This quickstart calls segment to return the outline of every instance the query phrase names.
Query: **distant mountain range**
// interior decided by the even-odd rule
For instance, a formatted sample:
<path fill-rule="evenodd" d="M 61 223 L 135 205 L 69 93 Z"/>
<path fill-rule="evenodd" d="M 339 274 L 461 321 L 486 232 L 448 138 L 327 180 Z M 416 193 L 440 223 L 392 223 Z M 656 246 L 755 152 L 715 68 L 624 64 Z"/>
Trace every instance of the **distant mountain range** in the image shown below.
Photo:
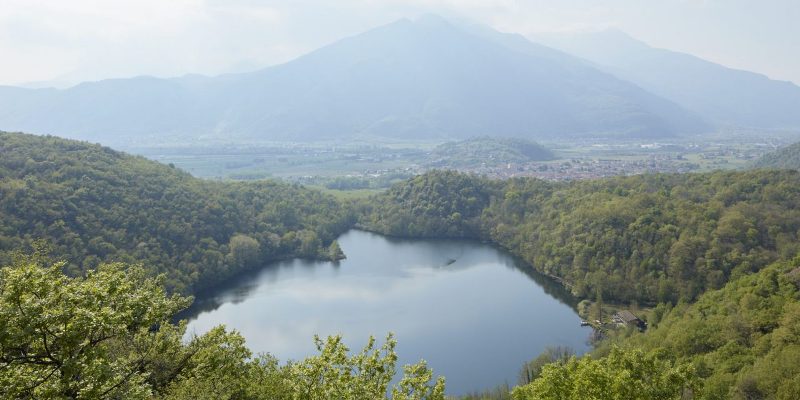
<path fill-rule="evenodd" d="M 551 34 L 535 35 L 534 40 L 590 61 L 595 66 L 620 78 L 631 82 L 657 95 L 661 96 L 701 115 L 712 124 L 775 129 L 788 129 L 797 130 L 800 126 L 800 87 L 790 82 L 773 80 L 763 75 L 725 67 L 688 54 L 650 47 L 620 31 L 614 29 L 599 32 L 575 34 Z"/>
<path fill-rule="evenodd" d="M 305 141 L 364 137 L 460 139 L 486 135 L 544 140 L 593 137 L 631 137 L 656 139 L 712 131 L 715 124 L 726 123 L 776 127 L 800 127 L 800 112 L 793 112 L 800 102 L 789 102 L 800 94 L 800 89 L 791 84 L 772 81 L 758 75 L 737 71 L 729 80 L 729 92 L 712 91 L 700 84 L 690 96 L 673 95 L 671 75 L 661 84 L 647 84 L 632 73 L 627 75 L 576 50 L 581 58 L 530 41 L 518 35 L 500 33 L 483 26 L 455 24 L 433 15 L 413 20 L 404 19 L 331 44 L 292 61 L 250 73 L 224 75 L 216 77 L 192 76 L 169 79 L 142 77 L 85 83 L 64 90 L 0 87 L 0 129 L 52 134 L 112 144 L 199 139 Z M 748 92 L 780 93 L 772 100 L 736 100 L 746 83 Z M 685 81 L 707 81 L 706 70 L 680 69 L 674 74 L 687 74 Z M 725 117 L 746 102 L 759 103 L 740 111 L 739 119 Z M 751 79 L 735 83 L 741 74 Z M 769 92 L 761 86 L 779 88 Z M 680 94 L 690 90 L 674 88 Z"/>

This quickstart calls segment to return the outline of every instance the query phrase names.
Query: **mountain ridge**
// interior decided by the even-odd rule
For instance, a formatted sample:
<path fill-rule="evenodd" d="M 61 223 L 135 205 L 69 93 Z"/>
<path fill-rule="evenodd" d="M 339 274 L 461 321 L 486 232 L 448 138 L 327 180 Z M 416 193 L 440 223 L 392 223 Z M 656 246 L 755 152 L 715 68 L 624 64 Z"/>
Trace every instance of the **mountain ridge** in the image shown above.
<path fill-rule="evenodd" d="M 423 18 L 417 21 L 405 19 L 330 44 L 286 63 L 252 72 L 211 77 L 171 78 L 138 77 L 81 84 L 66 90 L 44 89 L 39 91 L 14 88 L 0 91 L 0 129 L 67 134 L 74 138 L 93 140 L 157 140 L 171 135 L 183 138 L 214 137 L 235 137 L 297 141 L 362 136 L 457 139 L 483 135 L 512 136 L 538 140 L 563 136 L 666 137 L 709 130 L 701 118 L 672 102 L 589 66 L 572 56 L 534 44 L 501 44 L 501 33 L 479 35 L 438 18 Z"/>
<path fill-rule="evenodd" d="M 650 46 L 617 29 L 609 29 L 604 31 L 566 34 L 539 34 L 531 36 L 533 40 L 585 59 L 593 65 L 618 77 L 634 83 L 649 91 L 679 104 L 703 116 L 717 125 L 730 125 L 771 129 L 800 129 L 800 87 L 791 82 L 771 79 L 765 75 L 721 65 L 690 54 Z"/>

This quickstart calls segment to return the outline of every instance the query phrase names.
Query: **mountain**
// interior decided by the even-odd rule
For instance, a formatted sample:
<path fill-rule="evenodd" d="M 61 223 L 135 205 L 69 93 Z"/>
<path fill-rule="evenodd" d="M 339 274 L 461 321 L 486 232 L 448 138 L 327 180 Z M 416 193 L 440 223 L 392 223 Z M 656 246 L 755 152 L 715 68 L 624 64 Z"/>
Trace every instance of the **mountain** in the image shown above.
<path fill-rule="evenodd" d="M 634 83 L 649 91 L 679 104 L 701 115 L 716 124 L 775 129 L 800 129 L 800 87 L 790 82 L 773 80 L 763 75 L 725 67 L 691 55 L 652 47 L 617 30 L 607 30 L 593 33 L 533 35 L 532 39 L 590 61 L 596 66 L 620 78 Z"/>
<path fill-rule="evenodd" d="M 800 142 L 778 149 L 777 151 L 766 154 L 757 160 L 753 165 L 756 168 L 766 168 L 791 169 L 800 170 Z"/>
<path fill-rule="evenodd" d="M 530 42 L 518 36 L 454 25 L 434 15 L 413 21 L 404 19 L 331 44 L 287 63 L 249 73 L 211 77 L 193 76 L 171 79 L 143 77 L 86 83 L 64 90 L 0 87 L 0 129 L 46 133 L 57 132 L 77 138 L 115 143 L 128 141 L 209 138 L 237 138 L 293 141 L 370 136 L 398 138 L 465 138 L 483 135 L 522 137 L 532 139 L 597 136 L 661 138 L 709 129 L 699 117 L 673 103 L 586 64 L 583 60 Z"/>
<path fill-rule="evenodd" d="M 246 183 L 203 181 L 172 167 L 88 143 L 25 134 L 0 132 L 0 265 L 10 264 L 17 250 L 37 248 L 37 241 L 42 240 L 51 246 L 48 250 L 53 257 L 67 262 L 65 269 L 75 276 L 102 263 L 115 261 L 142 263 L 149 272 L 165 274 L 167 288 L 187 293 L 212 286 L 237 273 L 272 260 L 290 257 L 324 258 L 328 253 L 325 247 L 352 224 L 349 211 L 332 197 L 318 192 L 287 184 L 266 181 Z"/>

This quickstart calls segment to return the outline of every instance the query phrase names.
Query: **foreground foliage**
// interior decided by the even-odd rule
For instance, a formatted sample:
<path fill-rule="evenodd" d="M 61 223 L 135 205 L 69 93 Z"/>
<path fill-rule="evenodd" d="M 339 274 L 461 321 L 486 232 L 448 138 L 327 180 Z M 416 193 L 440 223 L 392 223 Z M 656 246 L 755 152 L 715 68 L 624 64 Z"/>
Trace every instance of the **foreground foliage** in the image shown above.
<path fill-rule="evenodd" d="M 546 365 L 541 372 L 541 376 L 529 384 L 515 388 L 512 393 L 513 400 L 603 400 L 607 399 L 624 400 L 646 399 L 655 400 L 683 399 L 685 394 L 694 392 L 699 385 L 692 367 L 688 365 L 675 365 L 658 352 L 645 353 L 640 350 L 624 351 L 615 347 L 608 356 L 598 359 L 587 357 L 578 359 L 574 357 L 563 363 L 554 363 Z"/>
<path fill-rule="evenodd" d="M 759 270 L 773 261 L 792 257 L 800 251 L 800 173 L 793 171 L 718 172 L 705 174 L 664 175 L 659 174 L 566 183 L 556 183 L 524 178 L 501 181 L 492 181 L 474 176 L 440 171 L 416 177 L 363 204 L 362 226 L 390 235 L 422 237 L 430 236 L 472 237 L 497 243 L 524 259 L 536 269 L 561 281 L 578 297 L 589 298 L 601 297 L 607 301 L 648 304 L 691 301 L 706 290 L 721 288 L 726 282 Z"/>
<path fill-rule="evenodd" d="M 174 168 L 95 145 L 57 138 L 0 132 L 0 262 L 9 263 L 11 250 L 32 247 L 35 241 L 43 239 L 52 244 L 53 255 L 67 261 L 66 269 L 73 275 L 95 268 L 102 262 L 143 262 L 151 273 L 164 273 L 166 287 L 186 293 L 194 292 L 266 261 L 288 257 L 329 258 L 327 245 L 353 223 L 352 213 L 332 197 L 296 186 L 274 182 L 216 182 L 200 180 Z"/>
<path fill-rule="evenodd" d="M 61 273 L 62 263 L 45 264 L 40 257 L 20 257 L 11 265 L 0 269 L 0 398 L 147 399 L 386 399 L 388 391 L 395 400 L 444 400 L 444 379 L 440 378 L 431 384 L 433 374 L 424 362 L 404 367 L 402 379 L 393 387 L 388 387 L 396 372 L 395 340 L 390 335 L 380 348 L 372 338 L 362 351 L 352 355 L 339 337 L 315 338 L 319 354 L 300 361 L 282 365 L 270 355 L 253 356 L 238 333 L 218 327 L 203 335 L 184 342 L 185 324 L 171 325 L 170 318 L 190 301 L 185 297 L 166 295 L 162 285 L 163 276 L 149 279 L 142 268 L 117 263 L 102 265 L 82 278 L 70 278 Z"/>

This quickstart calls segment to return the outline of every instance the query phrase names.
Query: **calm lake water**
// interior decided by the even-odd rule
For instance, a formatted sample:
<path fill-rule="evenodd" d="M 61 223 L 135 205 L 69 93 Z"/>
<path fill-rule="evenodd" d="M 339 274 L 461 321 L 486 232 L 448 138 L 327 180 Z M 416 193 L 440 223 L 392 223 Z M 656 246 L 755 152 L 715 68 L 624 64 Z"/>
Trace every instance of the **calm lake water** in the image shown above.
<path fill-rule="evenodd" d="M 529 268 L 505 252 L 489 245 L 467 240 L 400 240 L 353 229 L 337 239 L 348 258 L 338 263 L 295 260 L 271 264 L 258 271 L 246 274 L 198 300 L 188 312 L 189 333 L 201 334 L 220 323 L 242 332 L 253 352 L 270 352 L 281 360 L 300 359 L 315 353 L 312 336 L 341 334 L 351 350 L 361 349 L 370 334 L 382 340 L 389 331 L 396 335 L 400 365 L 426 359 L 434 372 L 446 376 L 448 394 L 459 395 L 505 383 L 515 384 L 520 366 L 549 346 L 570 346 L 580 353 L 586 350 L 590 330 L 579 326 L 580 319 L 571 306 L 572 300 L 558 285 L 531 272 Z"/>

